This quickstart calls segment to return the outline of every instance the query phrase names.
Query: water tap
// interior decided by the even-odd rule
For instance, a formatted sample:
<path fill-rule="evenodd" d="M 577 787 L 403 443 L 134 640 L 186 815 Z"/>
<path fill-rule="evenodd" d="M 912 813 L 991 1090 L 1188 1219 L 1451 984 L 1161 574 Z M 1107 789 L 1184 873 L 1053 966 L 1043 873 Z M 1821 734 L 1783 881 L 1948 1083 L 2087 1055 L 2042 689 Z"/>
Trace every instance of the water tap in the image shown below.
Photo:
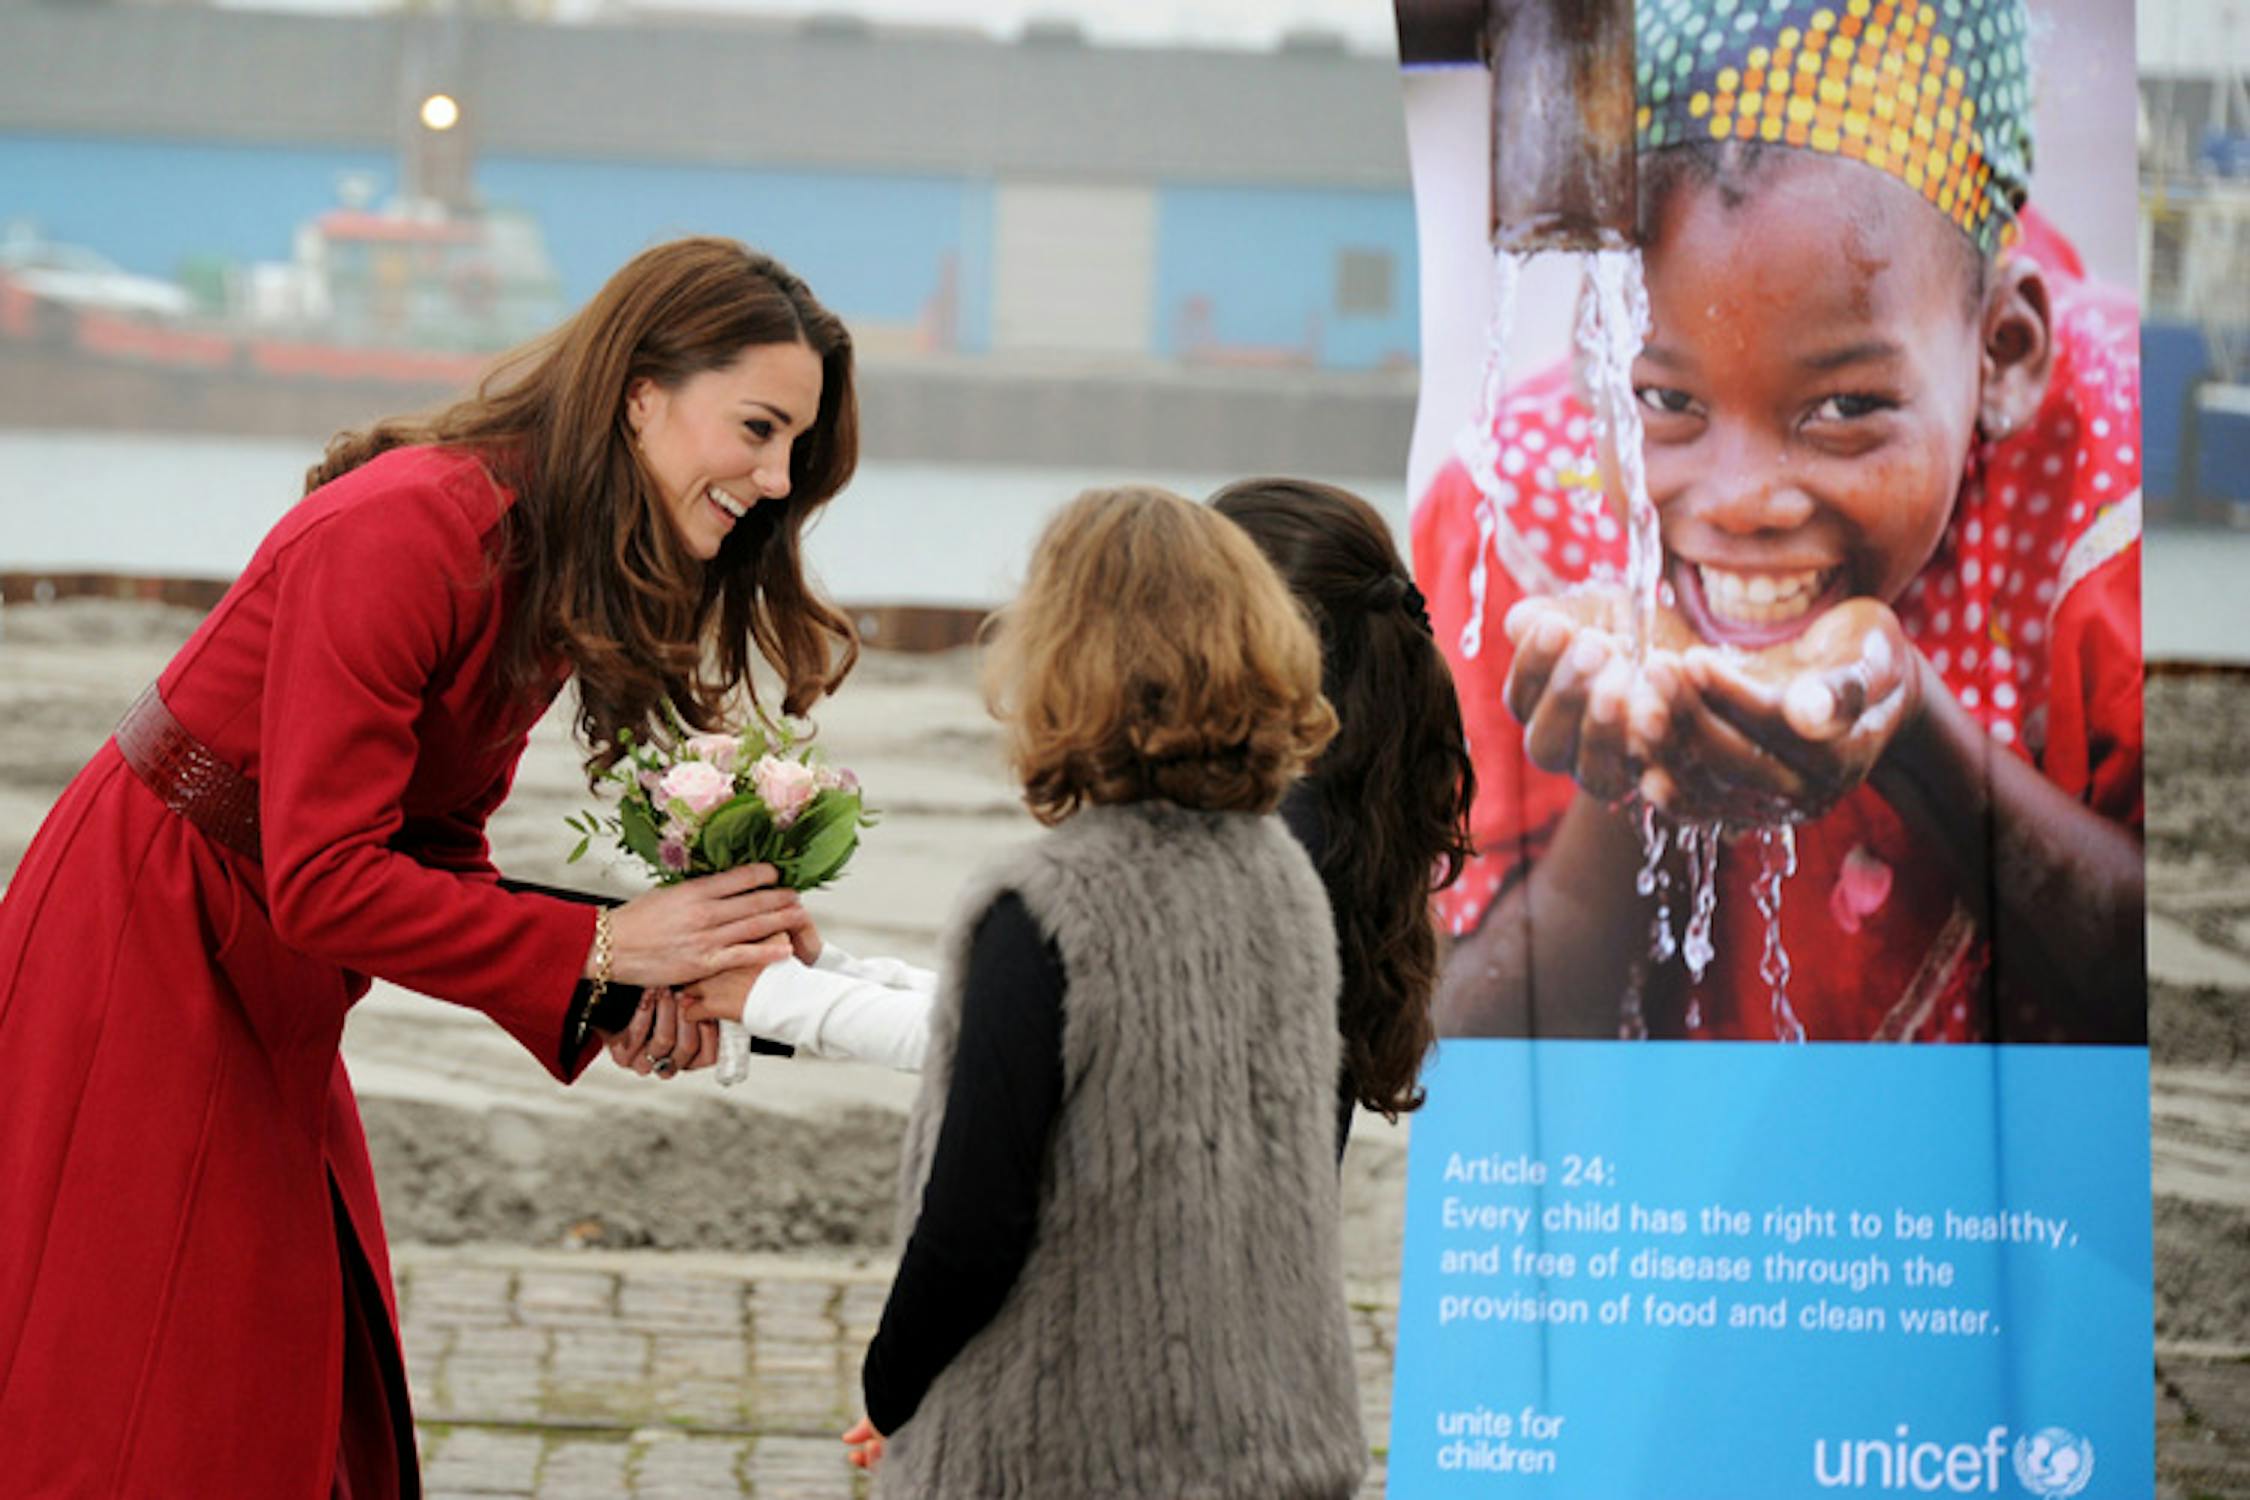
<path fill-rule="evenodd" d="M 1394 0 L 1403 67 L 1484 64 L 1492 73 L 1490 237 L 1496 248 L 1518 251 L 1619 249 L 1638 240 L 1635 111 L 1634 0 Z"/>

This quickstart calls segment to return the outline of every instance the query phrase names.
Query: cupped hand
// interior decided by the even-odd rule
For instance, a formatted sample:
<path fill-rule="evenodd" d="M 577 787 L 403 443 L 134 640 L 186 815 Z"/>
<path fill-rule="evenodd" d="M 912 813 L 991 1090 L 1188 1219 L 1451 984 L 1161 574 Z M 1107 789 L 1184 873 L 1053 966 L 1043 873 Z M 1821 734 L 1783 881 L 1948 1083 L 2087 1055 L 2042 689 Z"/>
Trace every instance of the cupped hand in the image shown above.
<path fill-rule="evenodd" d="M 774 886 L 776 872 L 771 865 L 758 864 L 688 880 L 642 895 L 614 909 L 611 920 L 612 948 L 611 977 L 621 982 L 657 987 L 686 983 L 735 967 L 770 962 L 777 954 L 767 941 L 786 938 L 809 919 L 796 892 Z"/>
<path fill-rule="evenodd" d="M 866 1470 L 875 1470 L 884 1455 L 886 1440 L 873 1426 L 870 1417 L 862 1416 L 854 1425 L 841 1435 L 841 1439 L 848 1446 L 847 1459 L 853 1466 Z"/>
<path fill-rule="evenodd" d="M 1749 824 L 1818 817 L 1865 780 L 1920 704 L 1920 661 L 1892 610 L 1872 598 L 1853 598 L 1836 605 L 1799 635 L 1758 652 L 1738 653 L 1697 646 L 1679 664 L 1680 688 L 1668 695 L 1661 735 L 1647 747 L 1651 769 L 1642 776 L 1641 794 L 1677 817 Z"/>
<path fill-rule="evenodd" d="M 1647 765 L 1646 743 L 1663 732 L 1664 691 L 1677 679 L 1678 652 L 1692 639 L 1675 609 L 1659 607 L 1648 653 L 1637 667 L 1631 656 L 1631 602 L 1621 585 L 1597 585 L 1523 600 L 1510 611 L 1504 625 L 1515 649 L 1504 691 L 1507 707 L 1524 724 L 1526 756 L 1542 769 L 1571 776 L 1592 795 L 1611 802 L 1633 792 Z"/>

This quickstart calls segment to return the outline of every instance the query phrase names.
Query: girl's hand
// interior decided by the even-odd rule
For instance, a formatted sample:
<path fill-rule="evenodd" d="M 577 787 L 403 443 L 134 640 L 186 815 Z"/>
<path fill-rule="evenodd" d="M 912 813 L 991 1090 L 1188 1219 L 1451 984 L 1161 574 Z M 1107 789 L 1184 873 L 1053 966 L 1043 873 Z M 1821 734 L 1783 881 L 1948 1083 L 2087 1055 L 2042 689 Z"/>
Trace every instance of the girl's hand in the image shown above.
<path fill-rule="evenodd" d="M 799 962 L 809 967 L 817 964 L 824 950 L 824 942 L 808 913 L 802 923 L 791 929 L 790 934 L 793 954 Z"/>
<path fill-rule="evenodd" d="M 1504 690 L 1508 708 L 1525 726 L 1526 756 L 1542 769 L 1571 776 L 1594 797 L 1612 802 L 1630 793 L 1642 778 L 1651 744 L 1664 728 L 1665 693 L 1676 680 L 1677 650 L 1689 637 L 1675 611 L 1660 608 L 1650 652 L 1638 672 L 1631 658 L 1630 604 L 1623 589 L 1609 584 L 1523 600 L 1509 612 L 1504 626 L 1516 649 Z"/>
<path fill-rule="evenodd" d="M 1680 664 L 1685 690 L 1670 701 L 1661 747 L 1652 747 L 1652 769 L 1642 778 L 1642 795 L 1677 817 L 1755 823 L 1818 817 L 1866 779 L 1900 730 L 1921 707 L 1921 661 L 1892 612 L 1876 599 L 1854 598 L 1835 606 L 1799 636 L 1757 653 L 1738 655 L 1701 647 L 1688 650 Z"/>
<path fill-rule="evenodd" d="M 731 969 L 683 987 L 679 992 L 686 1002 L 685 1017 L 693 1022 L 714 1024 L 721 1020 L 742 1022 L 750 989 L 765 966 Z"/>
<path fill-rule="evenodd" d="M 757 864 L 686 881 L 639 896 L 612 911 L 612 978 L 624 983 L 652 986 L 678 985 L 735 967 L 769 962 L 791 948 L 786 937 L 807 919 L 797 893 L 773 885 L 777 872 L 769 865 Z M 595 964 L 590 951 L 584 973 L 591 975 Z M 778 949 L 766 944 L 779 939 Z"/>
<path fill-rule="evenodd" d="M 765 960 L 711 975 L 679 988 L 688 1021 L 714 1023 L 721 1019 L 742 1023 L 751 987 L 767 967 L 785 957 L 793 956 L 807 966 L 817 962 L 823 944 L 809 915 L 789 933 L 790 947 L 788 953 L 775 955 Z"/>
<path fill-rule="evenodd" d="M 685 1006 L 684 1017 L 692 1022 L 714 1024 L 722 1019 L 739 1023 L 743 1021 L 751 988 L 768 964 L 757 964 L 729 970 L 683 987 L 680 991 Z"/>
<path fill-rule="evenodd" d="M 847 1459 L 853 1466 L 866 1470 L 875 1470 L 883 1456 L 886 1440 L 873 1426 L 870 1418 L 864 1416 L 840 1437 L 848 1447 Z"/>

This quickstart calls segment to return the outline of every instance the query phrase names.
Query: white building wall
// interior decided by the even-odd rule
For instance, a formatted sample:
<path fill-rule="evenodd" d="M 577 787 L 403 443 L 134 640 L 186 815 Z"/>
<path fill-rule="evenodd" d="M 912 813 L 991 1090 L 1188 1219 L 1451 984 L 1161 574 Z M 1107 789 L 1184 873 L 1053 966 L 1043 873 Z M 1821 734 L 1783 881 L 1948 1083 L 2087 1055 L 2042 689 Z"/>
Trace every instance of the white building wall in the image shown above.
<path fill-rule="evenodd" d="M 1156 197 L 1152 188 L 1016 181 L 1001 183 L 995 194 L 993 346 L 996 351 L 1041 351 L 1127 355 L 1147 354 L 1151 341 L 1157 223 Z"/>
<path fill-rule="evenodd" d="M 2210 75 L 2250 69 L 2250 0 L 2141 0 L 2137 16 L 2137 54 L 2142 71 Z"/>

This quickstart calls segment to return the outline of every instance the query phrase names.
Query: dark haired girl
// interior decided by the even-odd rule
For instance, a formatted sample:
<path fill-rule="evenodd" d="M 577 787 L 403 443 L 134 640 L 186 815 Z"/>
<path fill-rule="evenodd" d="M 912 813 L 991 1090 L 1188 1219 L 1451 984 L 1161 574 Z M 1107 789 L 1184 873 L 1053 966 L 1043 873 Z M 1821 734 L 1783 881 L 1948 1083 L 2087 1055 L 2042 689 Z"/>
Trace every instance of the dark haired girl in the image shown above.
<path fill-rule="evenodd" d="M 1422 602 L 1378 512 L 1362 498 L 1334 486 L 1270 477 L 1243 481 L 1219 490 L 1210 503 L 1247 531 L 1314 619 L 1322 645 L 1323 689 L 1339 717 L 1339 734 L 1282 805 L 1282 816 L 1312 854 L 1330 897 L 1344 971 L 1340 1013 L 1345 1062 L 1340 1133 L 1355 1101 L 1394 1119 L 1422 1102 L 1416 1079 L 1435 1035 L 1429 1007 L 1438 972 L 1436 937 L 1428 902 L 1431 891 L 1450 883 L 1471 853 L 1465 824 L 1475 784 L 1449 670 L 1429 631 Z"/>

